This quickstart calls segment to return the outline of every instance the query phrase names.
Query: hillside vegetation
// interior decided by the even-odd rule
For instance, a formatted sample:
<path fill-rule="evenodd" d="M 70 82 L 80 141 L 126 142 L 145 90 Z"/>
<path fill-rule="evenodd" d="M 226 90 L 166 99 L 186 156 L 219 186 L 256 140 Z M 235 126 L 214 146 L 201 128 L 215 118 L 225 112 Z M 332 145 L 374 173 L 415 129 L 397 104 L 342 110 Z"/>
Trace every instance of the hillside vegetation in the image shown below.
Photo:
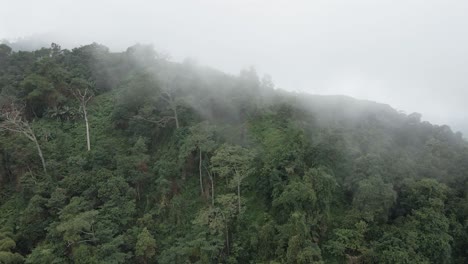
<path fill-rule="evenodd" d="M 242 70 L 238 77 L 200 66 L 189 60 L 177 64 L 148 46 L 136 45 L 123 52 L 111 52 L 103 45 L 93 44 L 66 51 L 57 45 L 30 52 L 14 52 L 4 43 L 0 49 L 0 263 L 381 263 L 468 263 L 468 144 L 459 133 L 453 133 L 449 127 L 422 122 L 419 114 L 403 114 L 386 105 L 339 96 L 317 96 L 276 90 L 268 75 L 260 80 L 253 69 Z"/>

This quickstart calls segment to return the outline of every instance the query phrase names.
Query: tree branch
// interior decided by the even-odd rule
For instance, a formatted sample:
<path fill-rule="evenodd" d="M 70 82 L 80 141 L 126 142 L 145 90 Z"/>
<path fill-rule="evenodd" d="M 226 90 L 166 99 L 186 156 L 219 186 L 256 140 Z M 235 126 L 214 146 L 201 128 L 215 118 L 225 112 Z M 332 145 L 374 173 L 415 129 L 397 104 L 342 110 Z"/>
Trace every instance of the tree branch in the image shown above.
<path fill-rule="evenodd" d="M 175 120 L 175 117 L 171 116 L 162 117 L 161 119 L 157 120 L 148 119 L 138 115 L 136 116 L 134 116 L 133 119 L 143 120 L 144 121 L 156 124 L 157 125 L 160 127 L 165 127 L 169 121 L 170 122 L 171 120 Z"/>

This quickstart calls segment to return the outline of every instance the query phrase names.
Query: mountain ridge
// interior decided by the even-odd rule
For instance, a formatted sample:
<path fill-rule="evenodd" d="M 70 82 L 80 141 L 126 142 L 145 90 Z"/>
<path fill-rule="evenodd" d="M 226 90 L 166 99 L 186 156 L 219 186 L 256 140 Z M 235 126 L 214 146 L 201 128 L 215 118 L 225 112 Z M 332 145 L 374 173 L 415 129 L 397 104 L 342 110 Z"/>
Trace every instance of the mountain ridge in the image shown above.
<path fill-rule="evenodd" d="M 160 55 L 149 46 L 135 45 L 122 52 L 111 52 L 104 46 L 95 43 L 70 50 L 64 49 L 57 45 L 29 52 L 14 52 L 5 45 L 0 45 L 0 252 L 0 262 L 13 263 L 404 263 L 465 263 L 467 259 L 468 227 L 468 144 L 459 133 L 453 133 L 448 126 L 437 126 L 421 120 L 421 114 L 402 114 L 388 105 L 341 96 L 305 95 L 277 90 L 269 78 L 260 79 L 254 69 L 243 69 L 239 75 L 232 75 L 188 62 L 175 63 Z"/>

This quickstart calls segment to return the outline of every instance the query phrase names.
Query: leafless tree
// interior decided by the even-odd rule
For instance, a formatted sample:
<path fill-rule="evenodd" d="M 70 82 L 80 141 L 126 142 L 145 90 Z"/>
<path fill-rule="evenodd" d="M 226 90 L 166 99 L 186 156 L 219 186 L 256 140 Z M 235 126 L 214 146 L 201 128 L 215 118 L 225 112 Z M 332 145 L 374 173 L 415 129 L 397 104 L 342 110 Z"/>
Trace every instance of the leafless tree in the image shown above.
<path fill-rule="evenodd" d="M 0 124 L 0 130 L 13 132 L 15 133 L 19 133 L 23 135 L 34 143 L 36 147 L 43 166 L 44 173 L 47 173 L 46 163 L 40 146 L 37 138 L 29 122 L 22 116 L 24 108 L 24 105 L 19 106 L 13 103 L 12 103 L 1 108 L 1 116 L 3 120 Z"/>
<path fill-rule="evenodd" d="M 80 103 L 80 108 L 83 112 L 86 128 L 87 149 L 89 151 L 91 150 L 90 137 L 90 131 L 88 118 L 87 113 L 87 105 L 89 101 L 93 98 L 93 94 L 89 90 L 89 88 L 86 88 L 82 90 L 80 89 L 76 89 L 72 92 L 75 97 Z"/>
<path fill-rule="evenodd" d="M 170 110 L 173 113 L 162 117 L 158 119 L 148 118 L 138 115 L 133 118 L 137 119 L 142 120 L 153 123 L 160 127 L 164 127 L 171 122 L 175 122 L 176 128 L 179 129 L 180 125 L 178 117 L 178 111 L 179 103 L 173 95 L 170 87 L 174 84 L 175 78 L 170 79 L 169 77 L 164 77 L 166 78 L 162 78 L 161 85 L 161 91 L 155 100 L 156 103 L 163 101 L 166 105 L 166 108 Z"/>
<path fill-rule="evenodd" d="M 161 96 L 161 100 L 162 99 L 166 102 L 173 113 L 173 116 L 169 117 L 171 118 L 175 121 L 177 130 L 179 128 L 179 124 L 177 108 L 177 104 L 170 93 L 171 92 L 165 91 L 163 91 Z"/>

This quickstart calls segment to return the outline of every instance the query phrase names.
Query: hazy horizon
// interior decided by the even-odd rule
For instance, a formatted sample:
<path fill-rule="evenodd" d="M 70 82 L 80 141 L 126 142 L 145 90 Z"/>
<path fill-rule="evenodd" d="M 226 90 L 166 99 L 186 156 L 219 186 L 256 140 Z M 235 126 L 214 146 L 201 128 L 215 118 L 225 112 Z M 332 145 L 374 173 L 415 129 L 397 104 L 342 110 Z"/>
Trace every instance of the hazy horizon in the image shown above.
<path fill-rule="evenodd" d="M 84 1 L 15 1 L 0 11 L 0 39 L 12 39 L 31 36 L 56 42 L 66 48 L 97 42 L 107 46 L 113 51 L 123 50 L 136 43 L 152 43 L 158 51 L 168 52 L 176 62 L 188 57 L 194 58 L 201 64 L 236 75 L 243 68 L 254 66 L 260 75 L 267 74 L 271 75 L 276 86 L 286 90 L 328 95 L 342 95 L 384 103 L 407 113 L 417 112 L 423 114 L 423 119 L 435 124 L 448 124 L 453 130 L 468 133 L 468 104 L 464 103 L 468 95 L 468 81 L 466 73 L 468 69 L 468 37 L 463 33 L 468 24 L 468 2 L 454 1 L 378 1 L 314 1 L 222 1 L 207 0 L 190 2 L 181 0 L 168 2 L 156 1 L 150 3 L 143 1 L 104 1 L 100 2 Z"/>

